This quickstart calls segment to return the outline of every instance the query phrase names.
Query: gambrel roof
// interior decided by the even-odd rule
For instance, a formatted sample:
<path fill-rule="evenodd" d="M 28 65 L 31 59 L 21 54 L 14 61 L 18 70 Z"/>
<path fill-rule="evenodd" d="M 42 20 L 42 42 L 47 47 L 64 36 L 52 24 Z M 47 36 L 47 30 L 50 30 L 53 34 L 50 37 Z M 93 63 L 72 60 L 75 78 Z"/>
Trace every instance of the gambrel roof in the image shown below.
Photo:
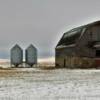
<path fill-rule="evenodd" d="M 58 43 L 56 47 L 57 48 L 63 46 L 61 47 L 65 47 L 69 45 L 69 46 L 73 44 L 75 44 L 76 40 L 80 38 L 82 35 L 83 33 L 84 35 L 86 28 L 87 30 L 89 26 L 90 27 L 94 25 L 98 25 L 99 24 L 100 26 L 100 21 L 97 21 L 86 25 L 75 28 L 65 33 L 64 34 L 61 39 Z"/>

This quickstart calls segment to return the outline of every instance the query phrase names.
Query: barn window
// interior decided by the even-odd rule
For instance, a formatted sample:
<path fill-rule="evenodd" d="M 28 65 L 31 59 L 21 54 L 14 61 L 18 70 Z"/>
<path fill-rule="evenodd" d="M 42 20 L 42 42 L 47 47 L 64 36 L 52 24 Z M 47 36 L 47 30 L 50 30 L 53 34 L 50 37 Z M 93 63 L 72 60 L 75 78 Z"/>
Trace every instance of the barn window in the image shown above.
<path fill-rule="evenodd" d="M 100 50 L 96 50 L 96 57 L 100 57 Z"/>

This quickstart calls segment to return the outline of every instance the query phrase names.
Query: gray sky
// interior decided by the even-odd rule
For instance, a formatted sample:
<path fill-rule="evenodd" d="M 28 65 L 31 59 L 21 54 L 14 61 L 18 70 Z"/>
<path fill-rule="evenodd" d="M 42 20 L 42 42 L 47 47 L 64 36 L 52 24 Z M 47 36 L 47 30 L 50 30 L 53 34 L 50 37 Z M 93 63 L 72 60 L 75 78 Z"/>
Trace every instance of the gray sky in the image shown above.
<path fill-rule="evenodd" d="M 10 51 L 9 51 L 16 43 L 18 44 L 24 49 L 31 43 L 37 47 L 39 52 L 39 58 L 44 58 L 54 56 L 55 48 L 56 45 L 59 40 L 63 34 L 63 32 L 67 31 L 72 28 L 85 24 L 86 24 L 89 22 L 95 21 L 100 19 L 100 0 L 0 0 L 0 58 L 9 58 Z"/>

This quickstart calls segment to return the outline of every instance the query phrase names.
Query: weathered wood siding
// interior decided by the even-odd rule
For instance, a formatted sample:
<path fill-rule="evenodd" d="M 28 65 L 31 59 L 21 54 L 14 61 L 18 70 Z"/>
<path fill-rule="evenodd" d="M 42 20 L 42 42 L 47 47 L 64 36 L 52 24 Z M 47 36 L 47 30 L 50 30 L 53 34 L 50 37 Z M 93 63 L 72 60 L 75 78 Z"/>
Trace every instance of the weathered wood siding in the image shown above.
<path fill-rule="evenodd" d="M 100 41 L 100 25 L 97 25 L 90 28 L 91 33 L 92 31 L 93 36 L 93 40 L 96 41 Z"/>
<path fill-rule="evenodd" d="M 59 67 L 70 67 L 66 65 L 66 64 L 70 63 L 70 60 L 69 59 L 67 60 L 67 57 L 71 57 L 75 55 L 76 53 L 75 52 L 75 48 L 73 47 L 68 48 L 56 49 L 56 65 Z M 67 61 L 67 63 L 65 62 Z M 69 61 L 68 62 L 68 60 L 69 60 Z"/>
<path fill-rule="evenodd" d="M 77 55 L 83 57 L 81 56 L 86 57 L 95 57 L 95 49 L 92 48 L 88 46 L 88 44 L 91 40 L 91 33 L 90 29 L 87 29 L 83 35 L 81 36 L 79 40 L 77 40 L 76 45 L 77 45 L 76 48 L 77 50 L 76 51 Z"/>
<path fill-rule="evenodd" d="M 78 41 L 77 39 L 76 45 L 77 43 L 76 49 L 77 47 L 76 53 L 77 51 L 77 55 L 85 57 L 96 57 L 96 49 L 93 48 L 88 46 L 88 43 L 91 42 L 96 41 L 100 41 L 100 26 L 93 26 L 89 28 L 88 28 L 84 34 L 83 33 L 83 37 L 82 35 L 81 37 Z M 91 36 L 91 34 L 92 34 L 92 35 Z"/>

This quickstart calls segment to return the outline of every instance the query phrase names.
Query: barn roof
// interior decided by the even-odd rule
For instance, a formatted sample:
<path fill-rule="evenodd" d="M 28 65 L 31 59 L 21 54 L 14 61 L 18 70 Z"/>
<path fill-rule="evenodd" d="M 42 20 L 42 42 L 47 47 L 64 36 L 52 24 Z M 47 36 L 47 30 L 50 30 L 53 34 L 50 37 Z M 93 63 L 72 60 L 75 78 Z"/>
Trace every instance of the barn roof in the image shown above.
<path fill-rule="evenodd" d="M 93 26 L 94 25 L 98 25 L 99 24 L 100 26 L 100 21 L 97 21 L 86 25 L 75 28 L 65 33 L 64 34 L 61 39 L 58 43 L 56 47 L 57 48 L 61 46 L 68 47 L 68 45 L 71 46 L 69 45 L 75 44 L 76 40 L 80 38 L 82 35 L 83 33 L 84 35 L 85 30 L 89 27 Z"/>

